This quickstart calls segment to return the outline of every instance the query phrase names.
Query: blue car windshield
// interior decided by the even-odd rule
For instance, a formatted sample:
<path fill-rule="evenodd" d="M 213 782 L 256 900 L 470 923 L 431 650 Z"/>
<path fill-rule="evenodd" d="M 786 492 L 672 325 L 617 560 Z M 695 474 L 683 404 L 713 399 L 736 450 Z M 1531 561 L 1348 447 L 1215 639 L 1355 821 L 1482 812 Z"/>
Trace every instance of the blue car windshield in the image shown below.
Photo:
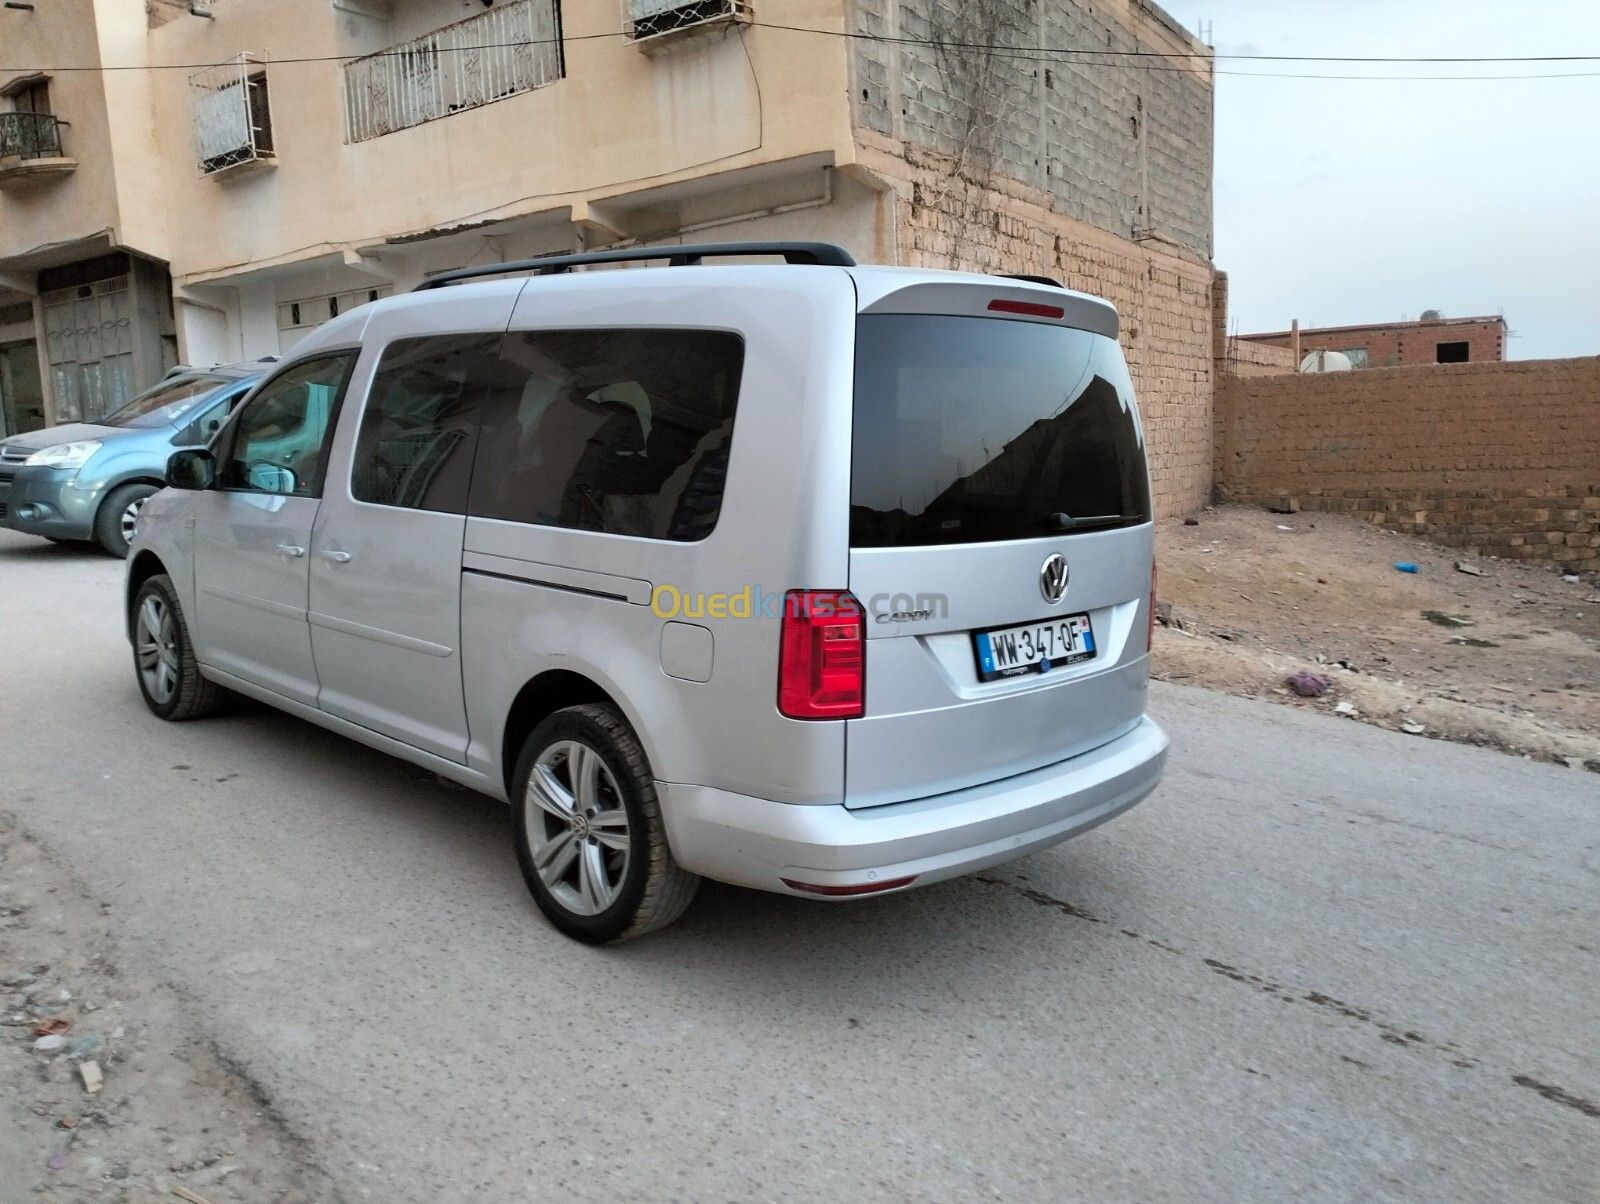
<path fill-rule="evenodd" d="M 229 378 L 211 375 L 192 375 L 164 381 L 136 397 L 126 405 L 100 421 L 105 425 L 129 428 L 157 428 L 176 424 L 191 410 L 221 386 L 231 383 Z"/>

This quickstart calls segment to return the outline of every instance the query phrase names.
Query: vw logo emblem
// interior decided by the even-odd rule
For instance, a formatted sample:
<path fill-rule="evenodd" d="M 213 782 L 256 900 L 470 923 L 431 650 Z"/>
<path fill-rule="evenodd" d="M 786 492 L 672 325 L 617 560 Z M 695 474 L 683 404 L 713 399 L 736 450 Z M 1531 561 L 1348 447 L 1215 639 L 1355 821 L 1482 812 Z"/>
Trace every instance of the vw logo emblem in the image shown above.
<path fill-rule="evenodd" d="M 1058 553 L 1050 556 L 1041 567 L 1039 583 L 1041 592 L 1046 601 L 1055 604 L 1061 601 L 1067 589 L 1069 578 L 1069 569 L 1066 559 Z"/>

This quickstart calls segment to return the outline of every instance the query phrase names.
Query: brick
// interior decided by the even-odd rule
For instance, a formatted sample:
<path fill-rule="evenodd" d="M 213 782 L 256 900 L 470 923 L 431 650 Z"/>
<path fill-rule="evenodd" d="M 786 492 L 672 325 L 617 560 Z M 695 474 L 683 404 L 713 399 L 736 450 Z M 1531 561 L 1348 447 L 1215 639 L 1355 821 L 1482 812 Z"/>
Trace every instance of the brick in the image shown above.
<path fill-rule="evenodd" d="M 1349 374 L 1247 376 L 1219 372 L 1214 444 L 1229 451 L 1216 459 L 1219 496 L 1257 498 L 1293 491 L 1306 507 L 1356 513 L 1399 530 L 1408 527 L 1437 539 L 1466 540 L 1508 559 L 1574 562 L 1600 545 L 1600 358 L 1368 370 Z"/>

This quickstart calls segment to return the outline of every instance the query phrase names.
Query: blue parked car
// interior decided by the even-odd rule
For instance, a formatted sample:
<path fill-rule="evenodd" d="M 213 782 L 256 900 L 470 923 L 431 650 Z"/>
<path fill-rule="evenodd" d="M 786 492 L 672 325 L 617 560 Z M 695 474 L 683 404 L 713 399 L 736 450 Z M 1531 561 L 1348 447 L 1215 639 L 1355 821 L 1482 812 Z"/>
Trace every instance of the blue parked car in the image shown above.
<path fill-rule="evenodd" d="M 203 369 L 180 368 L 115 412 L 92 423 L 74 423 L 29 432 L 0 441 L 0 526 L 57 541 L 92 540 L 117 557 L 126 556 L 136 517 L 147 499 L 165 485 L 166 464 L 175 449 L 205 445 L 233 408 L 270 367 L 271 360 Z"/>

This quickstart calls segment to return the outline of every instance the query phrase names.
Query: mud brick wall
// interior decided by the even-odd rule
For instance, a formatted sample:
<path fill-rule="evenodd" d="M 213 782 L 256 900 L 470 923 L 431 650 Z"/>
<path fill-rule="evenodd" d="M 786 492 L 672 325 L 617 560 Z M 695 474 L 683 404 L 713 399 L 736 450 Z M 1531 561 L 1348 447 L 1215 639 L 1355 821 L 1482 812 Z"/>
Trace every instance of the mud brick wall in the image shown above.
<path fill-rule="evenodd" d="M 895 259 L 906 265 L 1051 276 L 1074 289 L 1104 297 L 1117 307 L 1121 320 L 1120 339 L 1140 402 L 1158 516 L 1163 517 L 1197 510 L 1210 499 L 1213 463 L 1212 267 L 1186 248 L 1159 241 L 1133 242 L 1051 211 L 1039 195 L 1020 188 L 1015 196 L 998 186 L 953 185 L 939 170 L 907 157 L 902 147 L 857 131 L 860 163 L 893 191 Z"/>
<path fill-rule="evenodd" d="M 1349 513 L 1451 546 L 1491 555 L 1600 572 L 1600 358 L 1398 368 L 1346 373 L 1246 377 L 1222 375 L 1218 392 L 1219 499 Z"/>
<path fill-rule="evenodd" d="M 1222 371 L 1242 376 L 1275 375 L 1296 372 L 1298 368 L 1292 350 L 1254 343 L 1235 337 L 1227 340 Z"/>

